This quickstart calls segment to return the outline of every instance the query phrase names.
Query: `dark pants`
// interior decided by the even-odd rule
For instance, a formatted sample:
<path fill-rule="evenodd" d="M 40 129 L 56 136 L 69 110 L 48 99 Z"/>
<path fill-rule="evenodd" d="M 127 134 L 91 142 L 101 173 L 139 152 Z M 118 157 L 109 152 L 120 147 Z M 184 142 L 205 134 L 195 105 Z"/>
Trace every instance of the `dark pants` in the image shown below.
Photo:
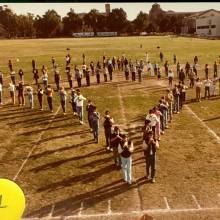
<path fill-rule="evenodd" d="M 74 87 L 73 86 L 73 84 L 72 80 L 68 80 L 70 88 Z"/>
<path fill-rule="evenodd" d="M 90 86 L 90 76 L 86 75 L 86 80 L 87 86 Z"/>
<path fill-rule="evenodd" d="M 100 82 L 100 74 L 97 74 L 96 77 L 98 85 Z"/>
<path fill-rule="evenodd" d="M 98 144 L 99 129 L 99 124 L 97 122 L 93 122 L 92 125 L 94 138 Z"/>
<path fill-rule="evenodd" d="M 190 88 L 193 88 L 194 86 L 194 79 L 192 78 L 190 78 Z"/>
<path fill-rule="evenodd" d="M 207 96 L 207 92 L 208 94 L 208 98 L 210 98 L 210 87 L 205 87 L 205 99 Z"/>
<path fill-rule="evenodd" d="M 125 72 L 125 76 L 126 80 L 129 80 L 129 72 Z"/>
<path fill-rule="evenodd" d="M 55 81 L 57 88 L 57 92 L 59 90 L 60 86 L 60 81 Z"/>
<path fill-rule="evenodd" d="M 35 78 L 35 84 L 38 85 L 38 78 Z"/>
<path fill-rule="evenodd" d="M 104 81 L 107 82 L 107 74 L 104 74 Z"/>
<path fill-rule="evenodd" d="M 111 82 L 112 80 L 112 72 L 109 72 L 109 76 Z"/>
<path fill-rule="evenodd" d="M 64 100 L 62 100 L 61 103 L 62 108 L 64 113 L 66 113 L 66 101 Z"/>
<path fill-rule="evenodd" d="M 150 174 L 150 168 L 151 170 L 151 178 L 154 178 L 155 177 L 156 167 L 156 156 L 155 154 L 151 155 L 146 154 L 145 150 L 144 152 L 146 163 L 146 176 L 148 177 Z"/>
<path fill-rule="evenodd" d="M 120 166 L 121 165 L 121 161 L 120 154 L 118 152 L 118 147 L 113 147 L 113 154 L 114 162 L 115 164 Z"/>
<path fill-rule="evenodd" d="M 92 125 L 93 120 L 93 116 L 92 115 L 88 115 L 88 119 L 89 125 L 92 130 L 93 127 L 93 123 Z"/>
<path fill-rule="evenodd" d="M 106 147 L 109 147 L 110 145 L 111 132 L 111 128 L 106 128 L 104 129 L 105 131 L 105 135 L 106 143 Z"/>
<path fill-rule="evenodd" d="M 11 78 L 12 83 L 15 85 L 16 84 L 15 81 L 15 75 L 12 75 Z"/>
<path fill-rule="evenodd" d="M 20 104 L 24 105 L 24 93 L 19 93 L 18 96 L 18 100 L 20 106 Z"/>
<path fill-rule="evenodd" d="M 39 96 L 38 94 L 38 99 L 41 110 L 42 108 L 42 96 Z"/>
<path fill-rule="evenodd" d="M 73 113 L 74 113 L 78 112 L 76 110 L 76 103 L 75 102 L 71 102 Z"/>
<path fill-rule="evenodd" d="M 47 97 L 47 99 L 50 110 L 51 112 L 53 110 L 52 99 L 52 97 Z"/>
<path fill-rule="evenodd" d="M 132 81 L 135 81 L 136 79 L 135 72 L 132 72 Z"/>
<path fill-rule="evenodd" d="M 77 78 L 78 87 L 81 87 L 81 78 Z"/>

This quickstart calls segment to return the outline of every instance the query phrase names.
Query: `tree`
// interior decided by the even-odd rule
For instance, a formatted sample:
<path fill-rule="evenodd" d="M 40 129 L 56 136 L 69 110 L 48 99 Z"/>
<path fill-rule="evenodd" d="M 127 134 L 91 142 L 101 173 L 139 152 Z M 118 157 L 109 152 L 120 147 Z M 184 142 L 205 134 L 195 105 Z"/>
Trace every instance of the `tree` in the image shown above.
<path fill-rule="evenodd" d="M 97 33 L 95 32 L 97 32 L 98 24 L 100 14 L 98 10 L 94 9 L 93 8 L 90 12 L 85 15 L 83 19 L 86 25 L 91 26 L 93 30 L 93 32 Z"/>
<path fill-rule="evenodd" d="M 128 23 L 127 19 L 127 15 L 125 11 L 121 8 L 120 9 L 116 8 L 117 9 L 113 9 L 111 13 L 109 15 L 107 19 L 107 21 L 108 27 L 110 31 L 121 32 L 125 31 L 126 29 L 126 27 Z"/>
<path fill-rule="evenodd" d="M 37 35 L 39 37 L 54 37 L 59 35 L 60 34 L 61 26 L 61 19 L 60 14 L 59 16 L 55 10 L 49 10 L 42 16 L 44 17 L 41 17 L 38 15 L 35 20 L 35 25 L 34 25 L 36 29 Z"/>
<path fill-rule="evenodd" d="M 82 19 L 75 13 L 73 9 L 70 9 L 70 12 L 67 13 L 67 17 L 66 15 L 62 20 L 63 26 L 63 34 L 65 35 L 72 36 L 73 31 L 74 32 L 77 32 L 81 30 L 82 26 Z"/>
<path fill-rule="evenodd" d="M 146 30 L 149 24 L 149 19 L 148 14 L 144 13 L 141 10 L 140 12 L 137 16 L 135 20 L 133 21 L 135 30 L 139 32 L 147 31 Z"/>
<path fill-rule="evenodd" d="M 0 23 L 4 26 L 2 27 L 6 30 L 8 37 L 8 38 L 15 37 L 16 37 L 17 33 L 17 18 L 16 13 L 15 15 L 11 9 L 4 9 L 6 10 L 1 10 L 0 13 Z"/>

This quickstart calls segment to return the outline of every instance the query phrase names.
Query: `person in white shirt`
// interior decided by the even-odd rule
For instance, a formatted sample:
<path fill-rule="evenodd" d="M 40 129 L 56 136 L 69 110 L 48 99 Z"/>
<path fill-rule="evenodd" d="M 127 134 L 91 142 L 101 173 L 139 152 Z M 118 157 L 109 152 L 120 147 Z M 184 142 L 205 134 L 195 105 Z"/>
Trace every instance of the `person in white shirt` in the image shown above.
<path fill-rule="evenodd" d="M 77 114 L 78 114 L 80 122 L 80 124 L 83 124 L 83 104 L 85 99 L 86 101 L 86 98 L 82 96 L 79 89 L 77 89 L 77 94 L 74 101 L 75 101 L 76 105 Z"/>
<path fill-rule="evenodd" d="M 150 124 L 149 124 L 151 127 L 153 132 L 154 138 L 155 136 L 155 129 L 157 121 L 157 117 L 154 113 L 152 109 L 151 110 L 150 108 L 149 113 L 146 117 L 146 120 L 150 120 Z"/>
<path fill-rule="evenodd" d="M 16 89 L 14 84 L 12 83 L 13 82 L 9 83 L 9 90 L 10 96 L 12 100 L 12 104 L 15 105 L 15 89 Z"/>
<path fill-rule="evenodd" d="M 44 72 L 43 73 L 42 79 L 44 87 L 46 90 L 48 86 L 48 75 L 46 71 Z"/>
<path fill-rule="evenodd" d="M 133 142 L 129 140 L 127 136 L 125 136 L 122 146 L 120 144 L 118 148 L 118 153 L 120 154 L 121 162 L 121 166 L 122 168 L 124 181 L 128 183 L 130 186 L 132 183 L 132 158 L 131 156 L 134 149 L 133 144 Z"/>
<path fill-rule="evenodd" d="M 212 82 L 207 76 L 205 81 L 204 79 L 205 90 L 205 94 L 204 98 L 206 99 L 207 95 L 208 92 L 208 100 L 210 97 L 210 90 L 211 82 Z"/>
<path fill-rule="evenodd" d="M 0 84 L 0 105 L 2 105 L 2 97 L 3 87 L 1 83 Z"/>
<path fill-rule="evenodd" d="M 174 79 L 174 74 L 172 70 L 170 69 L 168 72 L 168 76 L 169 86 L 172 87 L 173 77 Z"/>
<path fill-rule="evenodd" d="M 26 91 L 30 105 L 30 108 L 33 109 L 34 107 L 33 92 L 33 88 L 28 84 L 26 87 Z"/>

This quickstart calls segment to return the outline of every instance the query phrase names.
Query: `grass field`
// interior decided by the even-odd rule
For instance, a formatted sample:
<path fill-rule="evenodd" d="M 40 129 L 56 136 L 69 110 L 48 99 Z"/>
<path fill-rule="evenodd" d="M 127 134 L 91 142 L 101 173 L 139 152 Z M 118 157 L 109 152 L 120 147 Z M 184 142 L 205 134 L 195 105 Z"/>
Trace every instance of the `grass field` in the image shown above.
<path fill-rule="evenodd" d="M 83 95 L 94 100 L 102 117 L 106 109 L 110 110 L 114 119 L 130 136 L 134 142 L 135 150 L 133 156 L 133 176 L 135 180 L 132 186 L 128 187 L 122 180 L 122 173 L 114 167 L 112 155 L 106 152 L 102 125 L 100 144 L 95 144 L 87 123 L 81 126 L 77 119 L 73 117 L 70 104 L 67 105 L 67 115 L 63 116 L 57 95 L 55 95 L 55 110 L 53 114 L 48 111 L 45 96 L 44 100 L 44 111 L 40 113 L 36 97 L 35 100 L 35 109 L 31 110 L 27 107 L 12 106 L 8 103 L 9 95 L 6 87 L 4 94 L 5 103 L 0 110 L 0 128 L 1 148 L 0 157 L 1 177 L 15 180 L 24 191 L 27 201 L 27 205 L 24 218 L 48 217 L 48 219 L 81 219 L 82 217 L 92 219 L 138 219 L 145 211 L 156 219 L 219 219 L 220 213 L 220 161 L 219 143 L 220 129 L 220 95 L 198 103 L 194 102 L 195 90 L 190 88 L 187 92 L 187 104 L 179 115 L 174 115 L 174 119 L 162 138 L 160 148 L 157 154 L 157 172 L 155 184 L 147 183 L 145 179 L 145 165 L 142 149 L 142 135 L 140 125 L 149 109 L 156 104 L 168 85 L 167 79 L 163 76 L 161 81 L 151 77 L 146 77 L 142 83 L 125 81 L 124 73 L 116 71 L 113 75 L 113 82 L 103 83 L 98 87 L 93 76 L 92 85 L 81 89 Z M 53 85 L 53 74 L 51 70 L 51 56 L 55 57 L 61 69 L 63 86 L 68 87 L 64 70 L 65 63 L 66 47 L 71 48 L 72 64 L 82 64 L 82 53 L 86 54 L 86 62 L 102 60 L 103 53 L 110 57 L 124 54 L 134 60 L 143 58 L 147 50 L 151 62 L 159 61 L 159 53 L 157 46 L 161 47 L 166 59 L 172 64 L 172 56 L 174 52 L 181 64 L 185 65 L 186 61 L 192 62 L 195 55 L 199 57 L 199 75 L 203 77 L 205 63 L 209 63 L 211 67 L 219 55 L 220 47 L 220 41 L 205 40 L 201 39 L 160 37 L 130 37 L 126 38 L 69 39 L 7 40 L 0 41 L 1 48 L 0 55 L 0 68 L 4 73 L 5 78 L 9 74 L 7 65 L 8 59 L 12 59 L 16 71 L 23 67 L 26 82 L 33 82 L 31 66 L 31 60 L 35 58 L 38 69 L 44 64 L 49 68 L 49 82 Z M 20 62 L 15 62 L 18 57 Z M 138 47 L 142 44 L 143 48 Z"/>

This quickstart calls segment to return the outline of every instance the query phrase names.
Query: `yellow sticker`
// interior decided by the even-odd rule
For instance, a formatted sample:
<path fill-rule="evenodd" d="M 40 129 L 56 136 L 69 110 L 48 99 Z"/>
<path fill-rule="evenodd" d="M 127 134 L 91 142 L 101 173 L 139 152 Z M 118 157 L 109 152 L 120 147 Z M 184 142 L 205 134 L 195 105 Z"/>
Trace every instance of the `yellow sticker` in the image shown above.
<path fill-rule="evenodd" d="M 0 179 L 0 220 L 20 220 L 23 214 L 25 207 L 25 197 L 23 192 L 19 186 L 15 183 L 7 179 Z"/>

